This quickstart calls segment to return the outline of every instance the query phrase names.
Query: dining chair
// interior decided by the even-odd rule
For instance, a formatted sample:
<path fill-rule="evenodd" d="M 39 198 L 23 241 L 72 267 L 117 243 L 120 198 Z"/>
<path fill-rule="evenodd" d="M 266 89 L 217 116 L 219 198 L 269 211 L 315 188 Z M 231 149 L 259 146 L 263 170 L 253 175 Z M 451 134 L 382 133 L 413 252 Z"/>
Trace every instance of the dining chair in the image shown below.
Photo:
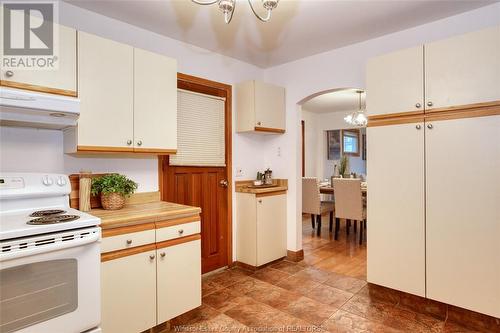
<path fill-rule="evenodd" d="M 337 240 L 340 226 L 340 219 L 342 218 L 346 220 L 346 234 L 349 235 L 350 221 L 354 220 L 354 230 L 356 233 L 357 225 L 357 221 L 360 221 L 360 228 L 359 243 L 361 246 L 363 239 L 363 231 L 366 230 L 366 206 L 364 203 L 360 179 L 345 179 L 339 178 L 333 180 L 333 184 L 335 205 L 335 216 L 336 220 L 335 233 L 335 240 Z"/>
<path fill-rule="evenodd" d="M 311 214 L 311 218 L 313 230 L 316 227 L 318 237 L 321 233 L 321 216 L 323 213 L 330 212 L 330 231 L 334 230 L 333 229 L 333 217 L 335 208 L 333 201 L 321 201 L 319 185 L 318 179 L 313 177 L 302 177 L 302 212 L 304 213 Z M 315 215 L 316 217 L 316 226 L 315 223 Z"/>

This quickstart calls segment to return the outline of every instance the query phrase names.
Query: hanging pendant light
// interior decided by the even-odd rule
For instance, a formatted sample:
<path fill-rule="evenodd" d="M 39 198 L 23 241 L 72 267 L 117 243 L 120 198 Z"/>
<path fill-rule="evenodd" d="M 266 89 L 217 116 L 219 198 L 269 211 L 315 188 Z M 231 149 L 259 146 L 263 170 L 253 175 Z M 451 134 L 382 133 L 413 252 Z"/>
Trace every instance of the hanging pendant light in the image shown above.
<path fill-rule="evenodd" d="M 191 1 L 200 5 L 207 5 L 218 4 L 219 9 L 223 12 L 224 16 L 225 23 L 228 24 L 231 22 L 233 15 L 235 11 L 236 4 L 236 0 L 213 0 L 207 1 L 195 0 Z M 270 19 L 272 10 L 276 8 L 278 5 L 279 0 L 261 0 L 263 8 L 265 9 L 267 13 L 265 17 L 258 14 L 253 5 L 252 0 L 247 0 L 253 13 L 260 21 L 264 22 L 268 22 Z"/>
<path fill-rule="evenodd" d="M 361 97 L 364 92 L 363 90 L 357 90 L 356 93 L 358 93 L 359 97 L 359 109 L 344 117 L 344 119 L 348 124 L 356 126 L 362 127 L 366 126 L 367 122 L 367 118 L 362 107 Z"/>

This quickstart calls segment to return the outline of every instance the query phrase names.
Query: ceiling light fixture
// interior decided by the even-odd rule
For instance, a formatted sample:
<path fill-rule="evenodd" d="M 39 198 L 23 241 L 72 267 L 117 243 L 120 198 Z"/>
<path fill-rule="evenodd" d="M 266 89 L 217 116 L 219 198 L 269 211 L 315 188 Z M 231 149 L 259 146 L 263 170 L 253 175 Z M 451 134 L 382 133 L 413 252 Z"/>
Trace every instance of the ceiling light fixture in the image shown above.
<path fill-rule="evenodd" d="M 358 93 L 359 97 L 359 109 L 344 117 L 344 119 L 348 124 L 361 127 L 365 127 L 367 124 L 367 118 L 365 114 L 363 108 L 362 110 L 361 95 L 365 92 L 362 90 L 357 90 L 356 93 Z"/>
<path fill-rule="evenodd" d="M 201 5 L 207 5 L 218 4 L 219 9 L 223 12 L 224 16 L 225 23 L 228 24 L 231 22 L 235 10 L 236 4 L 236 0 L 213 0 L 207 1 L 195 0 L 191 1 L 195 3 Z M 267 16 L 263 17 L 257 13 L 252 3 L 252 0 L 248 0 L 248 2 L 252 11 L 257 18 L 263 22 L 268 22 L 270 19 L 272 10 L 276 8 L 278 5 L 279 0 L 261 0 L 263 8 L 267 11 Z"/>

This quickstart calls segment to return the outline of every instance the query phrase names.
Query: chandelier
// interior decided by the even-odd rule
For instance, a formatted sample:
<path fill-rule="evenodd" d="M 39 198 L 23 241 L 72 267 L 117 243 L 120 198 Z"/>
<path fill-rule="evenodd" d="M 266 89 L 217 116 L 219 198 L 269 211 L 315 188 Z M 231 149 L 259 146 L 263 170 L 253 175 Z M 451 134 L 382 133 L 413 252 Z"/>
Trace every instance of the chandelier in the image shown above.
<path fill-rule="evenodd" d="M 359 97 L 359 109 L 344 117 L 344 119 L 348 124 L 356 126 L 363 127 L 367 125 L 367 118 L 365 114 L 363 108 L 362 110 L 361 95 L 365 92 L 361 90 L 357 90 L 356 93 L 358 93 Z"/>
<path fill-rule="evenodd" d="M 235 10 L 236 4 L 236 0 L 211 0 L 207 1 L 197 0 L 192 0 L 192 2 L 201 5 L 211 5 L 217 3 L 219 8 L 224 14 L 225 23 L 228 24 L 231 22 Z M 265 18 L 258 14 L 253 5 L 251 0 L 247 0 L 253 13 L 258 19 L 264 22 L 268 22 L 270 19 L 272 10 L 276 8 L 278 5 L 279 0 L 261 0 L 263 8 L 266 10 L 267 14 Z"/>

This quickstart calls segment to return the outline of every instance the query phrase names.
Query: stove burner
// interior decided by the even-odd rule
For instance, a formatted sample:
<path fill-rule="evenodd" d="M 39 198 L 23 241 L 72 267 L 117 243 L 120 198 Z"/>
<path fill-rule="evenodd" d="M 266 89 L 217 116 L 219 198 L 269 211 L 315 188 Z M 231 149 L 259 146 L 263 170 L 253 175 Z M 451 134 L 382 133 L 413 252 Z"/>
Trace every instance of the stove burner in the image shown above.
<path fill-rule="evenodd" d="M 45 216 L 28 221 L 27 224 L 32 225 L 39 225 L 54 224 L 68 222 L 76 220 L 81 216 L 75 215 L 48 215 L 50 216 Z"/>
<path fill-rule="evenodd" d="M 51 210 L 44 210 L 36 211 L 29 215 L 32 217 L 41 217 L 48 216 L 52 215 L 65 213 L 66 211 L 59 209 L 55 209 Z"/>

